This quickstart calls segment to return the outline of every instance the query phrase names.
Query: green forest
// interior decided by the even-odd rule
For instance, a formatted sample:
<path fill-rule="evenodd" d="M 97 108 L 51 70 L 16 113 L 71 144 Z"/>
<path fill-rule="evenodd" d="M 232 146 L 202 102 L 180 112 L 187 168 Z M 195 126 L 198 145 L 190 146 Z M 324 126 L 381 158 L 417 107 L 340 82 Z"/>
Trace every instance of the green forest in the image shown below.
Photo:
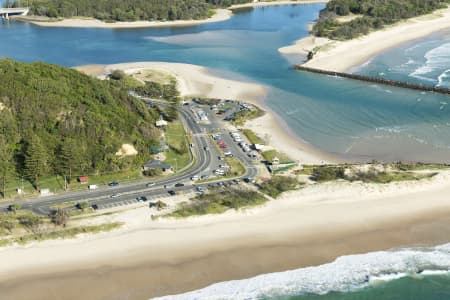
<path fill-rule="evenodd" d="M 20 63 L 8 59 L 0 60 L 0 75 L 2 79 L 0 86 L 0 185 L 4 185 L 6 178 L 13 176 L 22 176 L 39 189 L 39 179 L 44 176 L 53 175 L 74 176 L 131 170 L 150 158 L 152 145 L 159 145 L 160 132 L 153 124 L 159 116 L 158 111 L 149 109 L 141 102 L 130 96 L 127 91 L 120 82 L 113 80 L 102 81 L 83 74 L 75 70 L 44 63 Z M 124 143 L 132 144 L 138 152 L 137 156 L 120 157 L 115 154 Z"/>
<path fill-rule="evenodd" d="M 45 16 L 53 18 L 61 17 L 66 18 L 79 16 L 90 17 L 106 21 L 129 21 L 146 20 L 151 21 L 158 20 L 162 21 L 171 20 L 175 20 L 204 19 L 211 16 L 213 8 L 221 7 L 225 7 L 233 4 L 251 2 L 251 0 L 146 0 L 15 0 L 17 1 L 7 3 L 7 6 L 27 6 L 31 7 L 30 14 L 40 16 Z"/>
<path fill-rule="evenodd" d="M 348 0 L 331 0 L 327 5 L 325 9 L 321 11 L 319 19 L 313 29 L 313 33 L 318 36 L 339 40 L 351 39 L 368 33 L 374 29 L 379 29 L 386 25 L 392 24 L 401 20 L 430 13 L 438 9 L 447 7 L 450 3 L 450 0 Z M 346 22 L 339 22 L 336 18 L 340 16 L 346 16 L 352 14 L 358 17 Z"/>

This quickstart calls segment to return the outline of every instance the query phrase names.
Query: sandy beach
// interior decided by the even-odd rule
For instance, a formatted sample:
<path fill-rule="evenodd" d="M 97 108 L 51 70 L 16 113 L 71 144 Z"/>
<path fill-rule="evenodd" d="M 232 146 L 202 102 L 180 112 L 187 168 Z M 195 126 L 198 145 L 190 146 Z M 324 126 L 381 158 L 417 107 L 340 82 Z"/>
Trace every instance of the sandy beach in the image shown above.
<path fill-rule="evenodd" d="M 103 78 L 113 70 L 119 69 L 124 71 L 129 74 L 134 74 L 146 70 L 155 70 L 166 73 L 176 78 L 181 96 L 192 97 L 198 96 L 203 97 L 229 99 L 236 99 L 254 104 L 262 108 L 267 112 L 263 117 L 247 122 L 244 126 L 253 130 L 262 138 L 269 136 L 269 144 L 275 148 L 282 144 L 282 151 L 295 160 L 301 163 L 314 164 L 336 161 L 336 159 L 327 154 L 314 149 L 314 147 L 302 141 L 291 133 L 284 122 L 276 117 L 264 103 L 264 98 L 267 91 L 267 87 L 254 83 L 241 80 L 234 80 L 217 76 L 218 72 L 204 67 L 188 64 L 157 62 L 138 62 L 134 63 L 127 63 L 104 66 L 100 65 L 94 65 L 77 67 L 77 69 L 92 76 Z"/>
<path fill-rule="evenodd" d="M 113 29 L 136 28 L 166 27 L 185 26 L 191 26 L 214 22 L 224 21 L 232 17 L 232 11 L 225 9 L 217 9 L 215 14 L 210 18 L 202 20 L 188 20 L 166 21 L 146 21 L 124 22 L 107 23 L 96 19 L 82 18 L 72 18 L 59 21 L 39 21 L 32 18 L 20 17 L 19 20 L 27 22 L 44 27 L 63 27 L 86 28 L 106 28 Z"/>
<path fill-rule="evenodd" d="M 280 52 L 286 54 L 304 54 L 316 47 L 321 48 L 313 59 L 304 64 L 305 66 L 315 68 L 340 72 L 347 71 L 354 67 L 364 63 L 374 56 L 388 49 L 416 39 L 422 38 L 436 32 L 450 28 L 450 8 L 437 11 L 432 14 L 410 19 L 378 31 L 373 32 L 363 37 L 343 42 L 329 40 L 322 38 L 307 37 L 298 41 L 293 45 L 285 47 L 279 49 Z"/>
<path fill-rule="evenodd" d="M 385 185 L 339 182 L 317 185 L 286 194 L 279 199 L 260 207 L 241 212 L 229 212 L 223 215 L 198 217 L 178 221 L 167 219 L 151 221 L 149 208 L 144 207 L 85 221 L 89 224 L 105 221 L 123 221 L 127 225 L 122 229 L 112 232 L 70 240 L 49 241 L 22 247 L 12 247 L 0 249 L 0 299 L 147 299 L 154 296 L 176 293 L 199 288 L 218 281 L 250 277 L 258 274 L 326 263 L 344 254 L 359 253 L 410 245 L 430 245 L 448 242 L 450 231 L 450 202 L 447 197 L 450 192 L 450 171 L 445 171 L 436 177 L 418 182 L 393 183 Z"/>

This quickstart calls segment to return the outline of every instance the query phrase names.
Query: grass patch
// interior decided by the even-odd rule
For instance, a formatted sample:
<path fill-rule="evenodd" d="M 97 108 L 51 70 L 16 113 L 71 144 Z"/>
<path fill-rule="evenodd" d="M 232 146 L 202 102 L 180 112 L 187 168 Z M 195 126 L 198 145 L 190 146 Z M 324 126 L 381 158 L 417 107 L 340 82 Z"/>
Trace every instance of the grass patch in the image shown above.
<path fill-rule="evenodd" d="M 409 181 L 415 181 L 423 179 L 430 178 L 436 175 L 438 173 L 433 173 L 421 174 L 410 172 L 376 172 L 371 171 L 365 172 L 357 173 L 355 177 L 348 178 L 348 180 L 353 181 L 361 181 L 367 183 L 375 183 L 384 184 L 392 182 Z"/>
<path fill-rule="evenodd" d="M 240 160 L 234 157 L 226 157 L 224 161 L 225 161 L 226 164 L 230 166 L 230 170 L 229 173 L 227 173 L 225 177 L 227 178 L 230 177 L 236 177 L 244 175 L 246 170 L 244 166 L 242 164 Z"/>
<path fill-rule="evenodd" d="M 270 180 L 262 184 L 261 188 L 261 192 L 268 195 L 273 198 L 276 198 L 284 192 L 297 189 L 301 186 L 297 179 L 293 177 L 283 176 L 273 176 Z"/>
<path fill-rule="evenodd" d="M 191 216 L 210 214 L 220 214 L 230 209 L 234 209 L 237 210 L 241 208 L 249 207 L 264 204 L 267 200 L 267 198 L 255 191 L 232 189 L 227 189 L 225 190 L 219 189 L 206 194 L 199 195 L 192 199 L 192 201 L 188 203 L 187 202 L 180 204 L 175 211 L 167 215 L 168 217 L 183 218 Z"/>
<path fill-rule="evenodd" d="M 93 233 L 106 232 L 120 227 L 124 224 L 120 222 L 116 222 L 114 223 L 110 223 L 93 226 L 86 226 L 76 227 L 54 231 L 44 232 L 29 234 L 14 238 L 10 239 L 6 239 L 0 240 L 0 246 L 5 246 L 10 244 L 17 243 L 21 245 L 27 244 L 31 242 L 39 242 L 47 240 L 73 238 L 80 234 Z"/>
<path fill-rule="evenodd" d="M 50 206 L 49 208 L 55 210 L 60 209 L 64 209 L 68 208 L 73 207 L 77 204 L 77 202 L 71 201 L 67 202 L 64 202 L 55 204 Z"/>
<path fill-rule="evenodd" d="M 275 150 L 269 150 L 261 153 L 261 154 L 266 161 L 270 163 L 273 161 L 273 158 L 278 157 L 278 158 L 280 161 L 280 163 L 288 163 L 294 161 L 291 159 L 286 155 L 282 153 Z"/>
<path fill-rule="evenodd" d="M 170 84 L 175 78 L 169 74 L 169 73 L 157 70 L 144 70 L 133 74 L 134 79 L 142 84 L 144 82 L 154 82 L 163 85 Z"/>
<path fill-rule="evenodd" d="M 319 167 L 319 165 L 303 165 L 301 170 L 299 170 L 295 171 L 295 175 L 307 175 L 311 176 L 312 175 L 315 168 Z"/>
<path fill-rule="evenodd" d="M 143 178 L 141 172 L 138 168 L 137 170 L 131 170 L 118 173 L 107 173 L 94 175 L 90 174 L 84 174 L 89 177 L 89 182 L 86 184 L 81 184 L 77 182 L 77 178 L 73 177 L 70 184 L 68 186 L 71 191 L 83 190 L 88 188 L 88 185 L 94 184 L 99 185 L 107 185 L 110 181 L 126 182 L 139 180 Z M 18 176 L 10 176 L 7 180 L 6 198 L 11 198 L 17 196 L 17 189 L 22 187 L 25 193 L 24 197 L 30 196 L 34 196 L 38 193 L 30 182 Z M 56 176 L 45 176 L 40 179 L 40 187 L 43 189 L 48 189 L 54 193 L 59 193 L 64 192 L 64 178 L 58 175 Z"/>
<path fill-rule="evenodd" d="M 255 106 L 254 106 L 252 110 L 250 110 L 244 109 L 234 114 L 233 119 L 233 121 L 234 125 L 243 126 L 246 121 L 255 119 L 260 117 L 264 115 L 264 111 Z"/>
<path fill-rule="evenodd" d="M 392 182 L 407 181 L 414 181 L 432 177 L 436 175 L 436 172 L 430 173 L 418 173 L 407 171 L 378 171 L 372 168 L 366 171 L 357 171 L 353 173 L 347 174 L 345 166 L 318 166 L 313 169 L 311 179 L 317 182 L 326 182 L 341 179 L 349 181 L 361 181 L 367 183 L 378 183 L 383 184 Z"/>
<path fill-rule="evenodd" d="M 345 175 L 345 168 L 341 166 L 319 166 L 313 168 L 312 171 L 311 179 L 317 182 L 323 182 L 332 181 L 340 179 L 347 179 Z"/>
<path fill-rule="evenodd" d="M 165 132 L 166 138 L 166 144 L 168 145 L 169 149 L 165 152 L 166 158 L 164 162 L 173 165 L 175 171 L 182 169 L 188 165 L 191 161 L 191 157 L 189 149 L 189 144 L 183 124 L 177 122 L 169 123 Z"/>
<path fill-rule="evenodd" d="M 438 170 L 449 169 L 450 167 L 449 165 L 443 164 L 435 164 L 415 163 L 407 163 L 397 162 L 399 163 L 392 164 L 392 167 L 398 170 L 403 171 L 410 171 L 431 170 Z"/>
<path fill-rule="evenodd" d="M 256 133 L 249 129 L 244 129 L 243 132 L 244 134 L 247 138 L 251 144 L 264 144 L 264 142 L 260 137 L 256 135 Z"/>

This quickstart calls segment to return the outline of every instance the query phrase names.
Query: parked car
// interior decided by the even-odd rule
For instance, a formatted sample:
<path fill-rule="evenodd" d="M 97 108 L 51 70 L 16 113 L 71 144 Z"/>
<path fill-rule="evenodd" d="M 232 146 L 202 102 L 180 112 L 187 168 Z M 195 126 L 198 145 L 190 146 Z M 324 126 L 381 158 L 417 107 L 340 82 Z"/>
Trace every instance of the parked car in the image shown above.
<path fill-rule="evenodd" d="M 147 197 L 143 196 L 140 196 L 135 199 L 139 202 L 144 202 L 148 200 Z"/>
<path fill-rule="evenodd" d="M 112 187 L 120 185 L 119 184 L 119 183 L 114 181 L 109 183 L 108 182 L 108 186 Z"/>
<path fill-rule="evenodd" d="M 172 196 L 176 195 L 177 194 L 176 191 L 172 190 L 169 190 L 168 193 Z"/>
<path fill-rule="evenodd" d="M 176 182 L 175 187 L 182 187 L 185 185 L 182 183 L 177 183 Z"/>
<path fill-rule="evenodd" d="M 202 174 L 201 179 L 208 179 L 209 177 L 209 175 L 203 175 Z"/>
<path fill-rule="evenodd" d="M 98 205 L 97 204 L 93 204 L 91 207 L 93 208 L 91 209 L 97 210 L 98 209 Z"/>
<path fill-rule="evenodd" d="M 195 175 L 191 177 L 192 182 L 193 181 L 195 181 L 199 180 L 199 176 L 197 175 Z"/>
<path fill-rule="evenodd" d="M 206 146 L 205 146 L 202 148 L 206 151 L 209 151 L 209 148 Z"/>
<path fill-rule="evenodd" d="M 146 187 L 152 187 L 156 185 L 154 182 L 150 182 L 146 184 Z"/>

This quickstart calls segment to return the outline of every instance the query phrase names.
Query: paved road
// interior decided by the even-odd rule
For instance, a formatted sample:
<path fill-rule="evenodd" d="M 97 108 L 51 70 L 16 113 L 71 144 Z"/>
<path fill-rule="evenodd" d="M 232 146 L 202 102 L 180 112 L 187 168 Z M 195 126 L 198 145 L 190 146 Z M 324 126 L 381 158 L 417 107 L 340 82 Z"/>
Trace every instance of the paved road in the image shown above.
<path fill-rule="evenodd" d="M 211 174 L 213 170 L 217 168 L 220 162 L 218 159 L 219 152 L 211 139 L 207 134 L 208 131 L 216 128 L 220 128 L 220 122 L 213 114 L 209 114 L 212 119 L 211 125 L 204 126 L 197 123 L 196 118 L 188 106 L 179 108 L 181 119 L 188 131 L 192 132 L 194 147 L 191 148 L 194 159 L 193 166 L 187 171 L 159 181 L 155 181 L 155 185 L 151 187 L 147 187 L 147 182 L 137 182 L 124 184 L 114 187 L 100 187 L 99 189 L 90 191 L 89 190 L 73 192 L 68 192 L 57 195 L 17 201 L 11 202 L 4 202 L 0 204 L 0 210 L 7 210 L 8 206 L 13 203 L 19 203 L 23 209 L 27 209 L 39 214 L 48 215 L 51 211 L 50 207 L 56 204 L 64 202 L 78 202 L 87 201 L 92 205 L 97 205 L 99 209 L 135 203 L 138 196 L 145 196 L 150 199 L 156 199 L 170 196 L 167 190 L 184 191 L 192 191 L 194 188 L 190 179 L 192 176 L 197 175 Z M 258 171 L 252 166 L 252 162 L 232 140 L 227 133 L 221 134 L 235 156 L 243 162 L 246 168 L 246 174 L 242 177 L 255 177 Z M 167 103 L 151 100 L 144 100 L 148 102 L 156 102 L 160 105 L 167 105 Z M 174 187 L 175 183 L 183 182 L 185 185 L 181 187 Z M 111 199 L 112 194 L 119 194 L 120 196 Z M 203 147 L 207 147 L 210 150 L 205 151 Z M 230 180 L 222 180 L 225 182 Z"/>

